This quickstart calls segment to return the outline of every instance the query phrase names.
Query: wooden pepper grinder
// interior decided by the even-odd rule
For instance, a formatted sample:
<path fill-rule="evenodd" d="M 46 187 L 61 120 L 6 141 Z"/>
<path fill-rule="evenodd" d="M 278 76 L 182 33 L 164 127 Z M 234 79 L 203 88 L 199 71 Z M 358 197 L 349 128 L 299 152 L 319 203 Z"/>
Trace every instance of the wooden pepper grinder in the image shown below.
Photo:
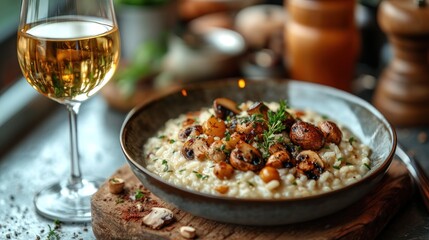
<path fill-rule="evenodd" d="M 374 95 L 373 103 L 387 118 L 394 126 L 408 126 L 425 125 L 429 124 L 429 7 L 426 0 L 385 0 L 380 3 L 378 14 L 378 21 L 381 28 L 387 35 L 388 39 L 392 46 L 393 56 L 389 64 L 380 76 L 378 85 Z"/>

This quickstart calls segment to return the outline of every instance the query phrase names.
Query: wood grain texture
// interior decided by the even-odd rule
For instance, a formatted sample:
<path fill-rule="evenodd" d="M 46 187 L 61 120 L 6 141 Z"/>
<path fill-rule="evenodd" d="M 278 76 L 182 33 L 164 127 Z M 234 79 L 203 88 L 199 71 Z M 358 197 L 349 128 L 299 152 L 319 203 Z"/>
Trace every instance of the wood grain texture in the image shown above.
<path fill-rule="evenodd" d="M 114 175 L 122 178 L 126 181 L 125 192 L 119 195 L 114 195 L 109 192 L 106 182 L 92 198 L 92 221 L 93 231 L 97 239 L 184 239 L 179 232 L 180 227 L 188 225 L 196 228 L 197 234 L 196 239 L 248 239 L 263 240 L 298 239 L 374 239 L 377 235 L 401 207 L 406 203 L 413 193 L 412 181 L 408 174 L 407 170 L 398 160 L 394 160 L 381 185 L 367 196 L 353 205 L 337 213 L 315 220 L 303 223 L 270 227 L 263 227 L 245 226 L 221 223 L 193 216 L 164 202 L 145 189 L 131 171 L 127 165 L 119 169 Z M 161 206 L 171 209 L 175 215 L 175 221 L 169 225 L 159 230 L 154 230 L 142 224 L 142 218 L 155 206 Z M 146 196 L 138 201 L 130 199 L 139 189 Z"/>

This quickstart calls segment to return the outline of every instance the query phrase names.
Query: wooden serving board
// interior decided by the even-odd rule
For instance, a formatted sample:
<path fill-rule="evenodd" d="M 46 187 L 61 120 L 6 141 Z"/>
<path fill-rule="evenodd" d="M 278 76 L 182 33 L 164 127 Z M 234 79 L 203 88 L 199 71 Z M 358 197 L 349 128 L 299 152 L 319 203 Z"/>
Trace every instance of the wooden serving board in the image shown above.
<path fill-rule="evenodd" d="M 394 160 L 381 185 L 366 197 L 353 205 L 335 214 L 305 223 L 268 227 L 255 227 L 221 223 L 194 216 L 178 209 L 164 202 L 148 191 L 134 175 L 127 164 L 120 169 L 113 175 L 126 180 L 125 190 L 122 194 L 114 195 L 109 192 L 107 183 L 104 184 L 92 198 L 92 223 L 93 231 L 97 239 L 184 239 L 179 232 L 180 226 L 194 226 L 197 234 L 196 239 L 257 239 L 261 240 L 302 239 L 374 239 L 377 235 L 395 214 L 409 199 L 413 192 L 412 181 L 405 166 L 398 160 Z M 176 220 L 159 230 L 153 230 L 142 223 L 142 219 L 155 206 L 165 207 L 173 211 Z M 139 200 L 130 199 L 139 190 L 145 195 Z"/>

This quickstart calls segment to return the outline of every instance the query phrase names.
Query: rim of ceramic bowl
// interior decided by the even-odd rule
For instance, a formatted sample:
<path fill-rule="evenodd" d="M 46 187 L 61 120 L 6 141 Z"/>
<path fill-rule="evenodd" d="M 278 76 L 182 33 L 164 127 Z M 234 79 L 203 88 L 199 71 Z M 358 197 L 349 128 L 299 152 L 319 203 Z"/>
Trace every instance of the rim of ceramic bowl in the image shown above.
<path fill-rule="evenodd" d="M 266 84 L 268 82 L 276 84 L 301 85 L 311 87 L 316 87 L 328 94 L 341 98 L 358 105 L 368 110 L 379 120 L 385 125 L 392 139 L 388 155 L 382 160 L 380 164 L 371 169 L 362 179 L 349 185 L 328 192 L 300 197 L 271 199 L 267 198 L 253 198 L 231 197 L 200 192 L 170 183 L 137 162 L 131 157 L 124 144 L 126 136 L 126 128 L 132 119 L 137 117 L 141 111 L 153 104 L 171 95 L 176 94 L 181 90 L 176 89 L 164 95 L 135 107 L 128 113 L 124 120 L 120 133 L 120 142 L 122 150 L 128 162 L 148 176 L 159 182 L 182 192 L 203 198 L 209 198 L 215 200 L 235 202 L 257 203 L 300 202 L 311 201 L 323 197 L 328 197 L 366 183 L 376 178 L 381 174 L 384 175 L 393 160 L 397 144 L 397 138 L 396 131 L 388 120 L 372 105 L 368 102 L 350 93 L 344 91 L 320 84 L 293 80 L 285 79 L 264 79 L 264 82 L 259 79 L 245 79 L 246 84 Z M 221 80 L 198 82 L 187 85 L 183 89 L 190 91 L 199 90 L 212 87 L 232 87 L 241 78 L 230 78 Z"/>

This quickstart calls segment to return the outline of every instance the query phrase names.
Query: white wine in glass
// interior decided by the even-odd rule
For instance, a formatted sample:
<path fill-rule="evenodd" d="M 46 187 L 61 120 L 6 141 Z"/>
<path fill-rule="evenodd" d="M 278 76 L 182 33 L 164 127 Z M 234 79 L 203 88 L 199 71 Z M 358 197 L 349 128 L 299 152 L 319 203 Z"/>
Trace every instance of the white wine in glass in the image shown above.
<path fill-rule="evenodd" d="M 91 220 L 90 198 L 102 182 L 101 178 L 82 178 L 79 160 L 77 129 L 77 116 L 81 103 L 100 90 L 112 77 L 119 63 L 120 49 L 120 39 L 113 6 L 112 0 L 22 0 L 20 22 L 18 31 L 17 50 L 19 64 L 26 79 L 32 87 L 45 96 L 66 106 L 68 110 L 70 123 L 71 166 L 70 177 L 45 188 L 36 194 L 34 201 L 37 212 L 46 217 L 63 221 L 72 221 L 79 222 Z"/>

